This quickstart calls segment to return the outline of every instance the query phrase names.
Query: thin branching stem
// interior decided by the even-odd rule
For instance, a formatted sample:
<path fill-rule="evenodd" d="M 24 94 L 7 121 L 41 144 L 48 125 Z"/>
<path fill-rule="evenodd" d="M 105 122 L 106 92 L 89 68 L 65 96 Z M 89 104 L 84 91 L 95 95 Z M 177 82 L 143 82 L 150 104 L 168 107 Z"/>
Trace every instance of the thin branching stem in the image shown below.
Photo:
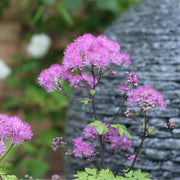
<path fill-rule="evenodd" d="M 64 149 L 62 148 L 61 148 L 65 156 L 66 156 L 69 163 L 71 167 L 74 171 L 76 174 L 76 171 L 68 155 L 66 155 L 66 153 Z"/>
<path fill-rule="evenodd" d="M 12 148 L 15 144 L 16 143 L 12 143 L 8 150 L 6 152 L 0 160 L 1 162 L 3 160 Z"/>
<path fill-rule="evenodd" d="M 117 117 L 118 119 L 118 114 L 119 114 L 127 98 L 127 95 L 125 95 L 121 104 L 118 110 L 113 118 L 109 120 L 108 124 L 110 124 L 110 126 Z"/>
<path fill-rule="evenodd" d="M 134 166 L 137 158 L 143 145 L 143 143 L 145 139 L 147 136 L 147 117 L 145 112 L 144 119 L 144 134 L 140 144 L 138 148 L 138 150 L 136 154 L 135 158 L 131 166 L 126 173 L 130 172 Z"/>
<path fill-rule="evenodd" d="M 104 154 L 104 147 L 103 142 L 102 135 L 98 135 L 99 142 L 100 146 L 100 152 L 101 160 L 102 168 L 105 169 L 106 169 L 105 161 Z M 96 109 L 95 104 L 95 94 L 93 94 L 91 100 L 92 98 L 92 105 L 94 117 L 95 120 L 98 120 L 97 117 Z M 93 83 L 93 87 L 95 87 L 95 75 L 93 65 L 92 67 L 92 73 L 94 81 Z"/>

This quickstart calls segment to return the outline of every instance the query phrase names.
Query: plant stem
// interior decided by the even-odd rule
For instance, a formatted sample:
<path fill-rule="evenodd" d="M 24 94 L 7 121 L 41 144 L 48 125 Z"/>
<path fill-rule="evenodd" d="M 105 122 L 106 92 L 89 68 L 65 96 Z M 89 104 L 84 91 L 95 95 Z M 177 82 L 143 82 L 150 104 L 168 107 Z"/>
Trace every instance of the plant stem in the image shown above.
<path fill-rule="evenodd" d="M 116 118 L 117 118 L 119 113 L 121 110 L 121 109 L 123 106 L 126 100 L 127 96 L 128 95 L 125 95 L 121 104 L 118 110 L 113 118 L 109 120 L 108 124 L 110 124 L 111 125 Z"/>
<path fill-rule="evenodd" d="M 131 166 L 127 172 L 126 173 L 130 172 L 134 166 L 137 158 L 143 145 L 143 143 L 145 139 L 147 136 L 147 131 L 146 133 L 147 129 L 147 126 L 146 128 L 147 124 L 147 119 L 146 114 L 145 112 L 144 119 L 144 134 L 140 144 L 138 148 L 138 150 L 136 154 L 135 158 Z"/>
<path fill-rule="evenodd" d="M 142 139 L 137 152 L 134 160 L 131 166 L 126 173 L 130 172 L 134 166 L 137 158 L 142 147 L 144 141 L 146 137 L 145 134 Z"/>
<path fill-rule="evenodd" d="M 98 135 L 100 147 L 101 162 L 101 164 L 103 169 L 106 169 L 104 154 L 104 147 L 103 142 L 102 135 Z M 92 107 L 95 121 L 96 120 L 98 120 L 97 117 L 96 109 L 95 104 L 95 95 L 92 95 Z M 95 77 L 96 79 L 95 75 L 94 68 L 95 67 L 91 66 L 91 71 L 93 78 L 93 89 L 95 90 L 96 85 L 95 82 Z"/>
<path fill-rule="evenodd" d="M 109 166 L 112 161 L 115 157 L 118 151 L 116 149 L 113 155 L 107 164 Z"/>
<path fill-rule="evenodd" d="M 100 147 L 101 160 L 102 168 L 105 169 L 106 168 L 104 154 L 104 148 L 103 144 L 102 135 L 98 135 Z M 95 120 L 97 120 L 97 115 L 95 106 L 95 102 L 94 95 L 92 97 L 92 104 L 93 112 Z"/>
<path fill-rule="evenodd" d="M 100 148 L 101 160 L 102 168 L 105 169 L 106 169 L 105 161 L 104 154 L 104 147 L 102 137 L 102 135 L 97 136 L 99 137 Z"/>
<path fill-rule="evenodd" d="M 66 156 L 69 163 L 71 167 L 74 171 L 76 174 L 76 172 L 75 168 L 74 168 L 72 163 L 68 155 L 66 155 L 65 150 L 62 148 L 61 148 L 65 156 Z"/>
<path fill-rule="evenodd" d="M 0 160 L 1 162 L 3 160 L 12 148 L 15 144 L 13 142 L 10 147 L 3 156 Z"/>

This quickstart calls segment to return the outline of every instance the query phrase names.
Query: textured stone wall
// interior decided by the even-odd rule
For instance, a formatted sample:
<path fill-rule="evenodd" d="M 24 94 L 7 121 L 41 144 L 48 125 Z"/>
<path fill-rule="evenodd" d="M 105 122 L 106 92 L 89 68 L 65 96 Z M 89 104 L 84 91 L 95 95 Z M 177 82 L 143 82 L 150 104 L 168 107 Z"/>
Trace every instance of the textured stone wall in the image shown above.
<path fill-rule="evenodd" d="M 173 131 L 163 128 L 159 129 L 155 135 L 148 137 L 145 141 L 135 166 L 135 168 L 140 168 L 146 172 L 150 172 L 150 176 L 154 179 L 180 179 L 180 0 L 160 0 L 156 1 L 148 0 L 144 0 L 143 2 L 133 7 L 119 18 L 105 31 L 105 35 L 110 39 L 118 41 L 121 47 L 121 50 L 129 53 L 131 57 L 132 63 L 128 71 L 133 73 L 139 76 L 139 85 L 151 86 L 162 93 L 166 99 L 167 107 L 166 111 L 160 112 L 156 110 L 149 114 L 148 115 L 148 122 L 153 128 L 166 123 L 171 119 L 176 121 L 176 128 L 172 130 Z M 97 104 L 98 119 L 106 121 L 111 118 L 118 108 L 121 101 L 121 97 L 116 90 L 117 85 L 121 80 L 125 70 L 122 68 L 115 70 L 119 73 L 114 79 L 109 73 L 102 81 L 99 88 L 97 90 Z M 81 131 L 85 125 L 91 121 L 92 115 L 90 106 L 86 106 L 84 111 L 81 110 L 81 104 L 75 99 L 70 99 L 67 122 L 66 123 L 66 138 L 70 144 L 72 138 L 79 136 L 81 136 Z M 136 121 L 124 118 L 120 118 L 115 122 L 118 122 L 126 125 L 133 136 L 133 141 L 130 153 L 135 153 L 140 142 L 141 141 L 142 133 Z M 128 167 L 131 165 L 123 158 L 119 158 L 117 157 L 113 162 L 112 169 L 116 170 L 117 167 Z M 77 168 L 82 169 L 85 167 L 83 160 L 72 159 Z M 66 164 L 66 172 L 67 178 L 71 178 L 73 172 L 70 167 Z M 108 158 L 110 154 L 106 153 L 106 157 Z"/>

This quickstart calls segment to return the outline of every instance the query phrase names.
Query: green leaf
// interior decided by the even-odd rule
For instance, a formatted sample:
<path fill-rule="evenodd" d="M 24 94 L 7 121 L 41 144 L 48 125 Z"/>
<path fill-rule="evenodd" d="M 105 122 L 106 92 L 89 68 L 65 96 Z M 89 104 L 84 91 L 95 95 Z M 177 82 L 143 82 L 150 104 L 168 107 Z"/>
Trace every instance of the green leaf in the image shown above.
<path fill-rule="evenodd" d="M 135 116 L 136 115 L 137 117 L 140 113 L 141 112 L 136 112 Z"/>
<path fill-rule="evenodd" d="M 91 95 L 94 96 L 94 95 L 96 92 L 97 91 L 93 89 L 91 90 L 90 91 Z"/>
<path fill-rule="evenodd" d="M 94 168 L 94 169 L 89 168 L 85 168 L 85 170 L 88 174 L 93 175 L 95 176 L 97 172 L 97 169 Z"/>
<path fill-rule="evenodd" d="M 141 170 L 139 169 L 134 172 L 134 177 L 138 177 L 137 178 L 140 176 L 141 172 Z"/>
<path fill-rule="evenodd" d="M 145 176 L 149 175 L 149 173 L 145 173 L 141 172 L 141 169 L 139 169 L 134 172 L 134 177 L 135 177 L 139 180 L 152 180 L 149 178 Z"/>
<path fill-rule="evenodd" d="M 133 172 L 132 169 L 129 173 L 125 173 L 125 176 L 128 177 L 132 177 L 133 176 Z"/>
<path fill-rule="evenodd" d="M 83 2 L 83 0 L 72 0 L 74 1 L 70 0 L 63 0 L 63 1 L 67 6 L 69 9 L 74 9 L 79 7 Z"/>
<path fill-rule="evenodd" d="M 69 25 L 73 25 L 74 22 L 72 16 L 71 16 L 67 7 L 64 3 L 60 3 L 56 6 L 57 8 L 57 9 L 61 14 L 63 18 Z"/>
<path fill-rule="evenodd" d="M 101 122 L 97 120 L 93 122 L 87 125 L 90 126 L 95 126 L 97 131 L 98 131 L 98 134 L 101 135 L 102 135 L 102 133 L 106 134 L 109 130 L 107 126 L 102 124 L 101 123 Z"/>
<path fill-rule="evenodd" d="M 111 127 L 113 127 L 119 130 L 120 137 L 121 135 L 122 137 L 124 133 L 129 139 L 132 139 L 132 137 L 129 132 L 128 132 L 126 127 L 120 124 L 112 124 Z"/>
<path fill-rule="evenodd" d="M 100 123 L 101 122 L 97 120 L 95 121 L 94 121 L 88 124 L 88 126 L 98 126 Z"/>
<path fill-rule="evenodd" d="M 18 178 L 14 175 L 7 175 L 7 179 L 10 180 L 17 180 Z"/>
<path fill-rule="evenodd" d="M 82 171 L 77 171 L 77 174 L 76 174 L 72 176 L 77 177 L 77 180 L 87 180 L 88 174 L 86 172 Z"/>
<path fill-rule="evenodd" d="M 97 180 L 97 178 L 93 176 L 88 176 L 88 180 Z"/>
<path fill-rule="evenodd" d="M 155 132 L 150 126 L 148 129 L 148 133 L 152 135 L 156 133 Z"/>
<path fill-rule="evenodd" d="M 34 16 L 31 21 L 32 24 L 36 24 L 40 19 L 43 15 L 45 8 L 45 7 L 46 6 L 42 5 L 40 6 L 39 6 Z"/>
<path fill-rule="evenodd" d="M 109 11 L 116 14 L 120 12 L 120 8 L 118 4 L 118 0 L 96 0 L 96 3 L 99 8 L 104 11 Z"/>
<path fill-rule="evenodd" d="M 78 102 L 83 103 L 82 110 L 84 110 L 85 104 L 86 106 L 89 102 L 89 99 L 85 99 L 87 100 L 82 100 Z"/>

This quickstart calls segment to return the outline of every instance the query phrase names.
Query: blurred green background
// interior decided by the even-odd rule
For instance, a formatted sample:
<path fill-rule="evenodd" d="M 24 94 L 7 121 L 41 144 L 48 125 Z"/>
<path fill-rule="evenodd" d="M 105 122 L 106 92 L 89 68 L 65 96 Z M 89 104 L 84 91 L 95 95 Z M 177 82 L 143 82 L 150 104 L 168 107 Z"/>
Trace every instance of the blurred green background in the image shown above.
<path fill-rule="evenodd" d="M 56 93 L 49 94 L 42 88 L 37 85 L 37 77 L 44 68 L 48 68 L 52 63 L 61 63 L 63 55 L 63 51 L 68 43 L 78 36 L 86 32 L 89 32 L 95 35 L 103 33 L 105 28 L 112 23 L 112 21 L 131 6 L 141 1 L 142 0 L 32 0 L 0 0 L 0 12 L 1 20 L 0 25 L 4 26 L 10 23 L 17 23 L 20 28 L 20 35 L 18 36 L 20 44 L 16 47 L 21 49 L 16 53 L 6 52 L 12 57 L 7 61 L 4 59 L 11 69 L 12 70 L 11 75 L 4 79 L 0 79 L 0 85 L 3 84 L 3 90 L 0 91 L 0 96 L 1 100 L 0 105 L 1 113 L 7 113 L 11 115 L 18 115 L 24 120 L 31 124 L 34 131 L 34 137 L 32 141 L 15 148 L 5 160 L 0 165 L 2 167 L 8 168 L 9 173 L 17 175 L 20 178 L 24 177 L 24 174 L 28 174 L 36 178 L 50 178 L 51 173 L 63 173 L 63 167 L 53 170 L 52 165 L 56 167 L 63 164 L 60 160 L 52 163 L 49 160 L 55 156 L 51 150 L 51 146 L 52 138 L 58 136 L 63 135 L 64 129 L 64 123 L 66 115 L 66 109 L 68 102 L 68 98 Z M 26 50 L 27 46 L 33 35 L 39 33 L 46 33 L 52 40 L 51 46 L 46 55 L 38 59 L 30 56 Z M 0 36 L 0 43 L 3 44 L 2 38 Z M 60 171 L 62 172 L 55 172 L 55 170 Z M 6 95 L 3 94 L 6 90 Z"/>

